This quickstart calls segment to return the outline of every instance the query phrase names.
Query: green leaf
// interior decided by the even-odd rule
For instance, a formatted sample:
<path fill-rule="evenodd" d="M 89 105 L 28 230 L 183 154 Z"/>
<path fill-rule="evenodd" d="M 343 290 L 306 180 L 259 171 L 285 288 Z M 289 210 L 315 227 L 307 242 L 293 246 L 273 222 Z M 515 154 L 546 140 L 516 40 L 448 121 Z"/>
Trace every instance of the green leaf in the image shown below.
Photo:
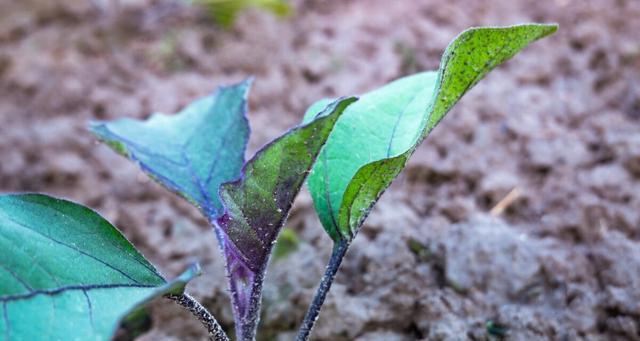
<path fill-rule="evenodd" d="M 258 269 L 267 257 L 274 241 L 299 190 L 319 152 L 324 145 L 336 121 L 347 107 L 356 101 L 354 97 L 335 101 L 309 123 L 291 130 L 262 148 L 243 168 L 241 180 L 223 184 L 220 193 L 226 209 L 225 213 L 218 221 L 226 235 L 242 254 L 251 268 Z"/>
<path fill-rule="evenodd" d="M 462 96 L 491 70 L 511 57 L 531 43 L 556 31 L 557 25 L 527 24 L 508 27 L 486 28 L 474 28 L 463 32 L 448 46 L 443 56 L 438 72 L 425 72 L 400 79 L 362 96 L 358 102 L 348 108 L 335 127 L 308 179 L 308 184 L 319 216 L 325 229 L 334 241 L 351 240 L 355 235 L 378 198 L 402 170 L 411 154 Z M 315 104 L 306 112 L 305 121 L 326 104 L 326 100 Z"/>
<path fill-rule="evenodd" d="M 222 206 L 218 194 L 219 186 L 223 183 L 238 178 L 244 161 L 244 154 L 249 134 L 249 126 L 246 118 L 248 90 L 252 81 L 248 80 L 238 84 L 220 88 L 213 94 L 192 103 L 179 113 L 171 116 L 160 114 L 153 114 L 147 121 L 142 121 L 125 118 L 111 122 L 95 122 L 91 124 L 91 131 L 100 139 L 119 153 L 138 163 L 145 172 L 169 189 L 181 195 L 198 207 L 212 220 L 222 214 Z"/>
<path fill-rule="evenodd" d="M 260 303 L 260 292 L 264 273 L 273 245 L 293 203 L 319 152 L 324 145 L 335 123 L 347 107 L 356 100 L 354 97 L 335 101 L 308 123 L 293 129 L 266 145 L 244 166 L 241 177 L 238 181 L 223 184 L 220 191 L 226 212 L 218 219 L 217 224 L 222 231 L 223 241 L 234 304 L 239 340 L 252 339 L 255 333 Z"/>
<path fill-rule="evenodd" d="M 193 267 L 174 280 L 167 282 L 157 271 L 126 239 L 118 230 L 92 210 L 77 204 L 43 195 L 0 195 L 0 309 L 0 336 L 7 340 L 109 340 L 114 333 L 120 320 L 135 308 L 156 297 L 169 293 L 181 293 L 189 280 L 199 274 L 199 267 Z"/>

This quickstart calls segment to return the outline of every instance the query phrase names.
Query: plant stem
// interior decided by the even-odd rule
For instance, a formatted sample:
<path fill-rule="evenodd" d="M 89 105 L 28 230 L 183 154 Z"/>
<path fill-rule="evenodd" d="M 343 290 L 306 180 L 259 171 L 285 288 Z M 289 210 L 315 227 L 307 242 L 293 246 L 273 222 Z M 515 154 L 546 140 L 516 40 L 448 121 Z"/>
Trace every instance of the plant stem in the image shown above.
<path fill-rule="evenodd" d="M 229 339 L 222 328 L 212 314 L 194 298 L 186 293 L 179 295 L 175 295 L 171 294 L 166 296 L 167 298 L 172 300 L 187 310 L 192 314 L 208 329 L 209 337 L 210 341 L 229 341 Z"/>
<path fill-rule="evenodd" d="M 260 312 L 262 293 L 262 289 L 266 268 L 266 264 L 257 269 L 251 269 L 230 242 L 228 245 L 225 241 L 223 249 L 226 261 L 227 274 L 229 281 L 229 290 L 233 307 L 236 335 L 236 339 L 240 341 L 254 341 L 260 317 Z"/>
<path fill-rule="evenodd" d="M 255 341 L 260 316 L 262 293 L 262 288 L 268 262 L 269 261 L 265 261 L 263 266 L 258 269 L 252 269 L 248 267 L 245 260 L 239 255 L 239 251 L 229 242 L 227 237 L 217 220 L 212 219 L 211 223 L 215 232 L 221 250 L 226 261 L 225 264 L 234 317 L 236 336 L 237 341 Z M 270 255 L 270 251 L 266 253 Z"/>
<path fill-rule="evenodd" d="M 348 241 L 340 241 L 334 245 L 333 251 L 323 277 L 305 317 L 301 327 L 296 338 L 296 341 L 307 341 L 309 338 L 313 327 L 317 319 L 327 294 L 330 288 L 341 263 L 343 258 L 345 255 L 349 245 Z"/>
<path fill-rule="evenodd" d="M 260 318 L 262 295 L 262 291 L 265 273 L 265 271 L 261 270 L 256 274 L 251 287 L 248 311 L 244 318 L 238 334 L 238 340 L 247 341 L 255 341 L 258 326 Z"/>

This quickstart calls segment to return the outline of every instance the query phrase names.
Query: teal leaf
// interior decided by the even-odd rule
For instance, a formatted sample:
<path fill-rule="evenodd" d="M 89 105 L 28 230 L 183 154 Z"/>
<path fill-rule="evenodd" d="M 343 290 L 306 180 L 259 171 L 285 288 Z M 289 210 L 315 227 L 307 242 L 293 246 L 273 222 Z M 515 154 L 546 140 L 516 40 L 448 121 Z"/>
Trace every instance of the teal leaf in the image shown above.
<path fill-rule="evenodd" d="M 378 198 L 402 170 L 413 152 L 462 96 L 490 71 L 513 56 L 534 41 L 551 34 L 557 30 L 557 25 L 537 24 L 526 24 L 508 27 L 474 28 L 464 31 L 446 48 L 438 72 L 426 72 L 402 78 L 371 92 L 362 95 L 358 102 L 348 108 L 338 122 L 309 177 L 308 183 L 316 210 L 325 229 L 334 241 L 351 241 Z M 325 100 L 313 105 L 307 112 L 305 122 L 326 104 Z"/>
<path fill-rule="evenodd" d="M 199 269 L 196 265 L 168 283 L 149 262 L 135 249 L 117 229 L 95 212 L 83 206 L 71 202 L 37 194 L 0 196 L 0 310 L 0 336 L 7 340 L 109 340 L 117 329 L 119 321 L 134 309 L 154 298 L 168 293 L 181 294 L 188 281 L 199 274 Z"/>
<path fill-rule="evenodd" d="M 181 195 L 201 209 L 206 216 L 212 220 L 222 214 L 222 204 L 217 194 L 220 184 L 238 178 L 244 161 L 244 154 L 249 134 L 249 126 L 246 117 L 248 92 L 252 81 L 248 80 L 238 84 L 220 88 L 215 93 L 194 102 L 176 115 L 153 114 L 146 122 L 125 118 L 111 122 L 95 122 L 91 124 L 91 130 L 98 138 L 119 153 L 138 163 L 143 170 L 164 186 Z"/>
<path fill-rule="evenodd" d="M 264 274 L 273 246 L 291 207 L 319 152 L 324 145 L 336 121 L 348 106 L 356 100 L 354 97 L 335 101 L 318 114 L 308 123 L 293 129 L 263 147 L 243 168 L 242 176 L 239 180 L 222 185 L 220 192 L 226 211 L 216 222 L 222 232 L 236 320 L 237 334 L 240 340 L 254 339 L 260 303 L 260 293 Z"/>

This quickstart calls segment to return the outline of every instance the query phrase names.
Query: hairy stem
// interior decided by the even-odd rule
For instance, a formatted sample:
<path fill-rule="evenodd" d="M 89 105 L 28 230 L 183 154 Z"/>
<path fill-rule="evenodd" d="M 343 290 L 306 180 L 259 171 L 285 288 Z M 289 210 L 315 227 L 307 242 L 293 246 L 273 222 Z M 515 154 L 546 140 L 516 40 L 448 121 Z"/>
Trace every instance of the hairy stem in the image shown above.
<path fill-rule="evenodd" d="M 194 298 L 186 293 L 179 295 L 170 294 L 165 296 L 172 300 L 187 310 L 197 318 L 208 330 L 210 340 L 215 341 L 229 341 L 229 339 L 222 328 L 212 314 Z"/>
<path fill-rule="evenodd" d="M 247 341 L 255 340 L 260 317 L 262 294 L 262 288 L 264 280 L 264 270 L 256 275 L 252 284 L 250 295 L 249 308 L 241 326 L 239 332 L 238 340 Z"/>
<path fill-rule="evenodd" d="M 345 241 L 340 242 L 335 244 L 333 250 L 331 257 L 327 266 L 323 277 L 305 317 L 301 327 L 296 338 L 296 341 L 307 341 L 309 338 L 312 330 L 320 312 L 322 306 L 327 295 L 344 256 L 348 248 L 349 243 Z"/>
<path fill-rule="evenodd" d="M 233 307 L 237 340 L 242 341 L 254 341 L 256 336 L 257 328 L 259 322 L 262 296 L 262 288 L 265 272 L 264 268 L 259 269 L 255 272 L 246 266 L 243 262 L 227 253 L 227 267 L 229 278 L 230 289 Z"/>
<path fill-rule="evenodd" d="M 223 230 L 215 219 L 212 224 L 225 258 L 229 287 L 230 296 L 232 303 L 235 325 L 236 339 L 240 341 L 254 341 L 256 336 L 260 315 L 263 283 L 268 261 L 265 261 L 263 266 L 257 269 L 253 269 L 248 266 L 245 260 L 234 246 L 223 231 Z"/>

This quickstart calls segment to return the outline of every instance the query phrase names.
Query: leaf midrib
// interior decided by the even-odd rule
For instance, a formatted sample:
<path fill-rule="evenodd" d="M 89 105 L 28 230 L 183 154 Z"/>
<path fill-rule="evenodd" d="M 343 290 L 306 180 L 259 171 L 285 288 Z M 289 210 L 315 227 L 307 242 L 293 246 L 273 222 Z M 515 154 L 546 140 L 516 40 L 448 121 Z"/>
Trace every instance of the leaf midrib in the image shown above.
<path fill-rule="evenodd" d="M 0 302 L 4 303 L 27 299 L 40 295 L 54 296 L 69 291 L 81 290 L 85 292 L 88 291 L 102 289 L 134 288 L 158 288 L 154 285 L 126 283 L 118 283 L 116 284 L 95 284 L 73 285 L 59 287 L 51 289 L 44 289 L 32 290 L 27 293 L 12 295 L 0 296 Z"/>
<path fill-rule="evenodd" d="M 386 159 L 391 158 L 392 148 L 396 135 L 398 126 L 404 117 L 406 113 L 408 108 L 418 96 L 422 94 L 420 91 L 416 91 L 416 93 L 412 96 L 411 100 L 407 102 L 400 114 L 399 114 L 392 130 L 392 131 L 387 148 Z M 405 153 L 405 151 L 399 154 Z M 425 111 L 429 110 L 427 108 Z M 428 117 L 428 113 L 427 114 Z"/>
<path fill-rule="evenodd" d="M 82 255 L 90 258 L 119 273 L 136 284 L 142 284 L 126 272 L 103 260 L 72 245 L 67 244 L 43 233 L 32 228 L 17 220 L 10 216 L 5 215 L 5 218 L 13 223 L 13 224 L 25 229 L 57 244 L 68 248 Z"/>
<path fill-rule="evenodd" d="M 166 282 L 166 280 L 151 263 L 148 262 L 144 256 L 134 249 L 125 250 L 120 243 L 111 243 L 110 245 L 129 256 L 137 263 L 152 273 L 163 282 Z M 74 216 L 70 215 L 56 207 L 51 205 L 46 205 L 36 201 L 27 201 L 31 204 L 42 207 L 46 209 L 50 209 L 82 226 L 83 222 Z M 87 210 L 90 214 L 95 215 L 100 221 L 96 224 L 106 224 L 112 227 L 110 223 L 100 216 L 97 212 L 77 204 L 73 203 L 72 204 L 77 206 L 84 210 Z M 118 237 L 128 242 L 126 238 L 119 231 L 115 230 Z"/>
<path fill-rule="evenodd" d="M 340 236 L 342 234 L 338 226 L 338 222 L 337 222 L 333 208 L 333 204 L 331 198 L 331 194 L 329 190 L 330 188 L 329 184 L 330 184 L 328 173 L 328 166 L 327 157 L 325 153 L 321 153 L 320 157 L 323 165 L 324 191 L 325 200 L 327 204 L 329 213 L 336 235 Z"/>

